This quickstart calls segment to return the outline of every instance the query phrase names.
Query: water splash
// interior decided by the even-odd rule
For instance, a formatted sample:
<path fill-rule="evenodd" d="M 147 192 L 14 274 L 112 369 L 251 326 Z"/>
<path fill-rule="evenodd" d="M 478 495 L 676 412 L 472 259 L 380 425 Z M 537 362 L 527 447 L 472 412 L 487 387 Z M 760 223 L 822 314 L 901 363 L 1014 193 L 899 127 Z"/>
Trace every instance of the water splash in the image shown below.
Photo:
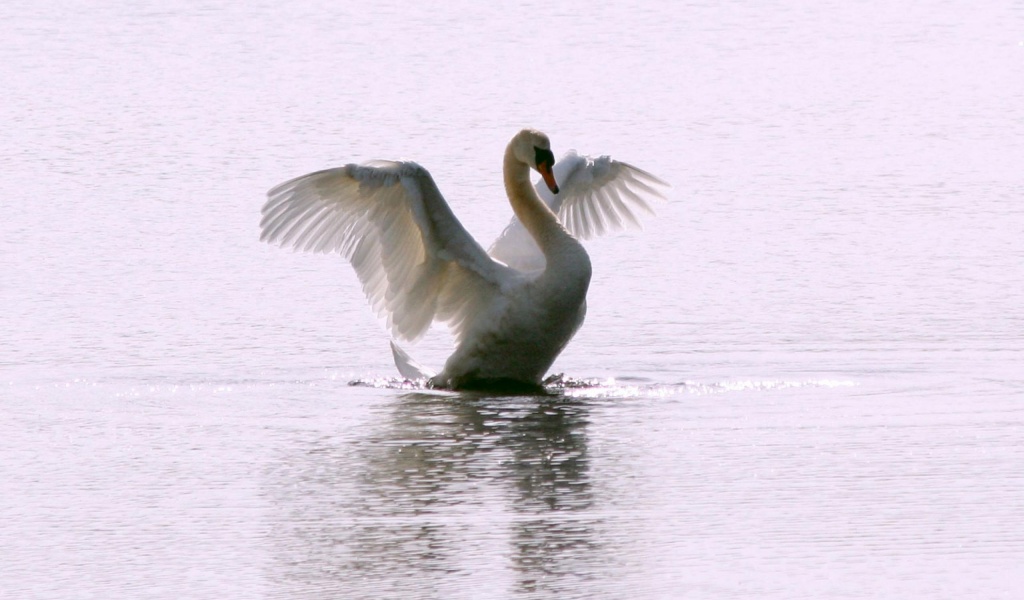
<path fill-rule="evenodd" d="M 576 398 L 612 398 L 667 397 L 682 395 L 711 395 L 750 391 L 763 392 L 795 388 L 830 388 L 849 387 L 857 384 L 852 380 L 822 379 L 796 380 L 781 379 L 749 380 L 734 380 L 715 382 L 705 382 L 687 381 L 676 384 L 646 383 L 632 382 L 630 378 L 579 378 L 556 374 L 544 380 L 543 387 L 549 395 Z M 441 390 L 430 387 L 425 380 L 414 380 L 390 377 L 377 377 L 349 381 L 350 386 L 409 391 L 430 391 L 438 393 L 457 393 L 447 390 Z"/>

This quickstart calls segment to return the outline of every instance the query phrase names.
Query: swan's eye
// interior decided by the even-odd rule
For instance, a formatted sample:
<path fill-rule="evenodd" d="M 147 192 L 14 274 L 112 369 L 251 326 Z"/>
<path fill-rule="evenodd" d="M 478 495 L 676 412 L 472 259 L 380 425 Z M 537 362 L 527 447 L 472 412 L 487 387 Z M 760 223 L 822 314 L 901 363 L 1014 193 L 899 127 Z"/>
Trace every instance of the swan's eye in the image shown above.
<path fill-rule="evenodd" d="M 542 149 L 535 146 L 535 164 L 538 166 L 545 164 L 550 168 L 554 165 L 555 160 L 553 154 L 550 149 Z"/>

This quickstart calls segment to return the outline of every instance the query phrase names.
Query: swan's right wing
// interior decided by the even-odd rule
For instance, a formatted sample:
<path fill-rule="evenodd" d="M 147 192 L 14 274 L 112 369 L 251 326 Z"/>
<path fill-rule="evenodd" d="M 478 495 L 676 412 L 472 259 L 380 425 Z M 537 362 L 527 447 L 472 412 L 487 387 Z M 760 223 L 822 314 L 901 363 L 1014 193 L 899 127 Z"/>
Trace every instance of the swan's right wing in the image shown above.
<path fill-rule="evenodd" d="M 339 253 L 351 263 L 374 310 L 385 317 L 394 336 L 408 340 L 419 338 L 435 319 L 448 322 L 458 337 L 474 319 L 483 317 L 486 307 L 513 275 L 508 268 L 492 260 L 462 226 L 441 195 L 428 172 L 416 163 L 378 161 L 361 165 L 351 164 L 302 176 L 270 189 L 261 220 L 262 241 L 318 253 Z"/>
<path fill-rule="evenodd" d="M 608 156 L 592 157 L 570 150 L 554 165 L 554 175 L 559 188 L 559 194 L 553 194 L 542 181 L 534 185 L 539 196 L 558 216 L 562 224 L 571 234 L 580 239 L 587 239 L 625 228 L 642 228 L 640 214 L 654 214 L 649 202 L 665 198 L 658 188 L 669 185 L 648 172 Z M 545 260 L 539 248 L 518 219 L 514 218 L 488 252 L 495 258 L 516 269 L 527 271 L 544 268 Z"/>

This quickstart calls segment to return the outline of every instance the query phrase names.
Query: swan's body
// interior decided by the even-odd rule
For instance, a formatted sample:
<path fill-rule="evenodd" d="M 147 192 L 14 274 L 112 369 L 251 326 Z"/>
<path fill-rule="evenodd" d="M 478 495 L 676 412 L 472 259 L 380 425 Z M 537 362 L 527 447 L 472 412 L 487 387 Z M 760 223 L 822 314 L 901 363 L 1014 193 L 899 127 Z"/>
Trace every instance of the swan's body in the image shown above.
<path fill-rule="evenodd" d="M 663 184 L 656 177 L 606 157 L 595 160 L 569 153 L 552 173 L 554 161 L 547 136 L 534 130 L 523 130 L 510 141 L 504 159 L 504 185 L 516 217 L 487 254 L 455 218 L 427 171 L 416 163 L 379 161 L 321 171 L 293 179 L 270 190 L 263 212 L 261 239 L 309 251 L 340 253 L 351 262 L 374 309 L 385 316 L 394 337 L 410 340 L 420 337 L 434 320 L 447 322 L 455 334 L 457 346 L 440 373 L 429 378 L 432 386 L 454 389 L 509 384 L 537 385 L 583 322 L 592 263 L 582 245 L 562 224 L 555 210 L 583 237 L 637 221 L 631 209 L 650 210 L 635 188 L 657 195 L 651 184 Z M 393 344 L 396 364 L 404 377 L 431 375 Z M 543 201 L 530 181 L 531 167 L 541 173 L 549 194 Z M 561 195 L 555 180 L 564 181 Z"/>

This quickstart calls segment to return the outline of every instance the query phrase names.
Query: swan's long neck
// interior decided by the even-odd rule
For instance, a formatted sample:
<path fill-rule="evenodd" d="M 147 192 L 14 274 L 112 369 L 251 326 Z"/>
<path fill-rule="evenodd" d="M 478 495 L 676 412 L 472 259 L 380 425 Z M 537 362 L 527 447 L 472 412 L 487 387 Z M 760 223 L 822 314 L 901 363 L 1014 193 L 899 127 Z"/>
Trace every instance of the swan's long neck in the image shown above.
<path fill-rule="evenodd" d="M 505 154 L 503 171 L 507 195 L 514 212 L 535 241 L 544 255 L 546 267 L 543 273 L 536 281 L 539 285 L 555 290 L 556 296 L 570 303 L 578 302 L 577 308 L 583 304 L 590 280 L 592 271 L 590 259 L 582 245 L 562 226 L 557 217 L 539 197 L 530 180 L 530 167 L 516 157 L 510 144 Z"/>
<path fill-rule="evenodd" d="M 578 244 L 559 223 L 557 217 L 539 197 L 530 180 L 530 168 L 516 157 L 510 144 L 505 153 L 503 169 L 505 188 L 514 213 L 534 239 L 548 259 L 558 246 L 566 244 Z"/>

